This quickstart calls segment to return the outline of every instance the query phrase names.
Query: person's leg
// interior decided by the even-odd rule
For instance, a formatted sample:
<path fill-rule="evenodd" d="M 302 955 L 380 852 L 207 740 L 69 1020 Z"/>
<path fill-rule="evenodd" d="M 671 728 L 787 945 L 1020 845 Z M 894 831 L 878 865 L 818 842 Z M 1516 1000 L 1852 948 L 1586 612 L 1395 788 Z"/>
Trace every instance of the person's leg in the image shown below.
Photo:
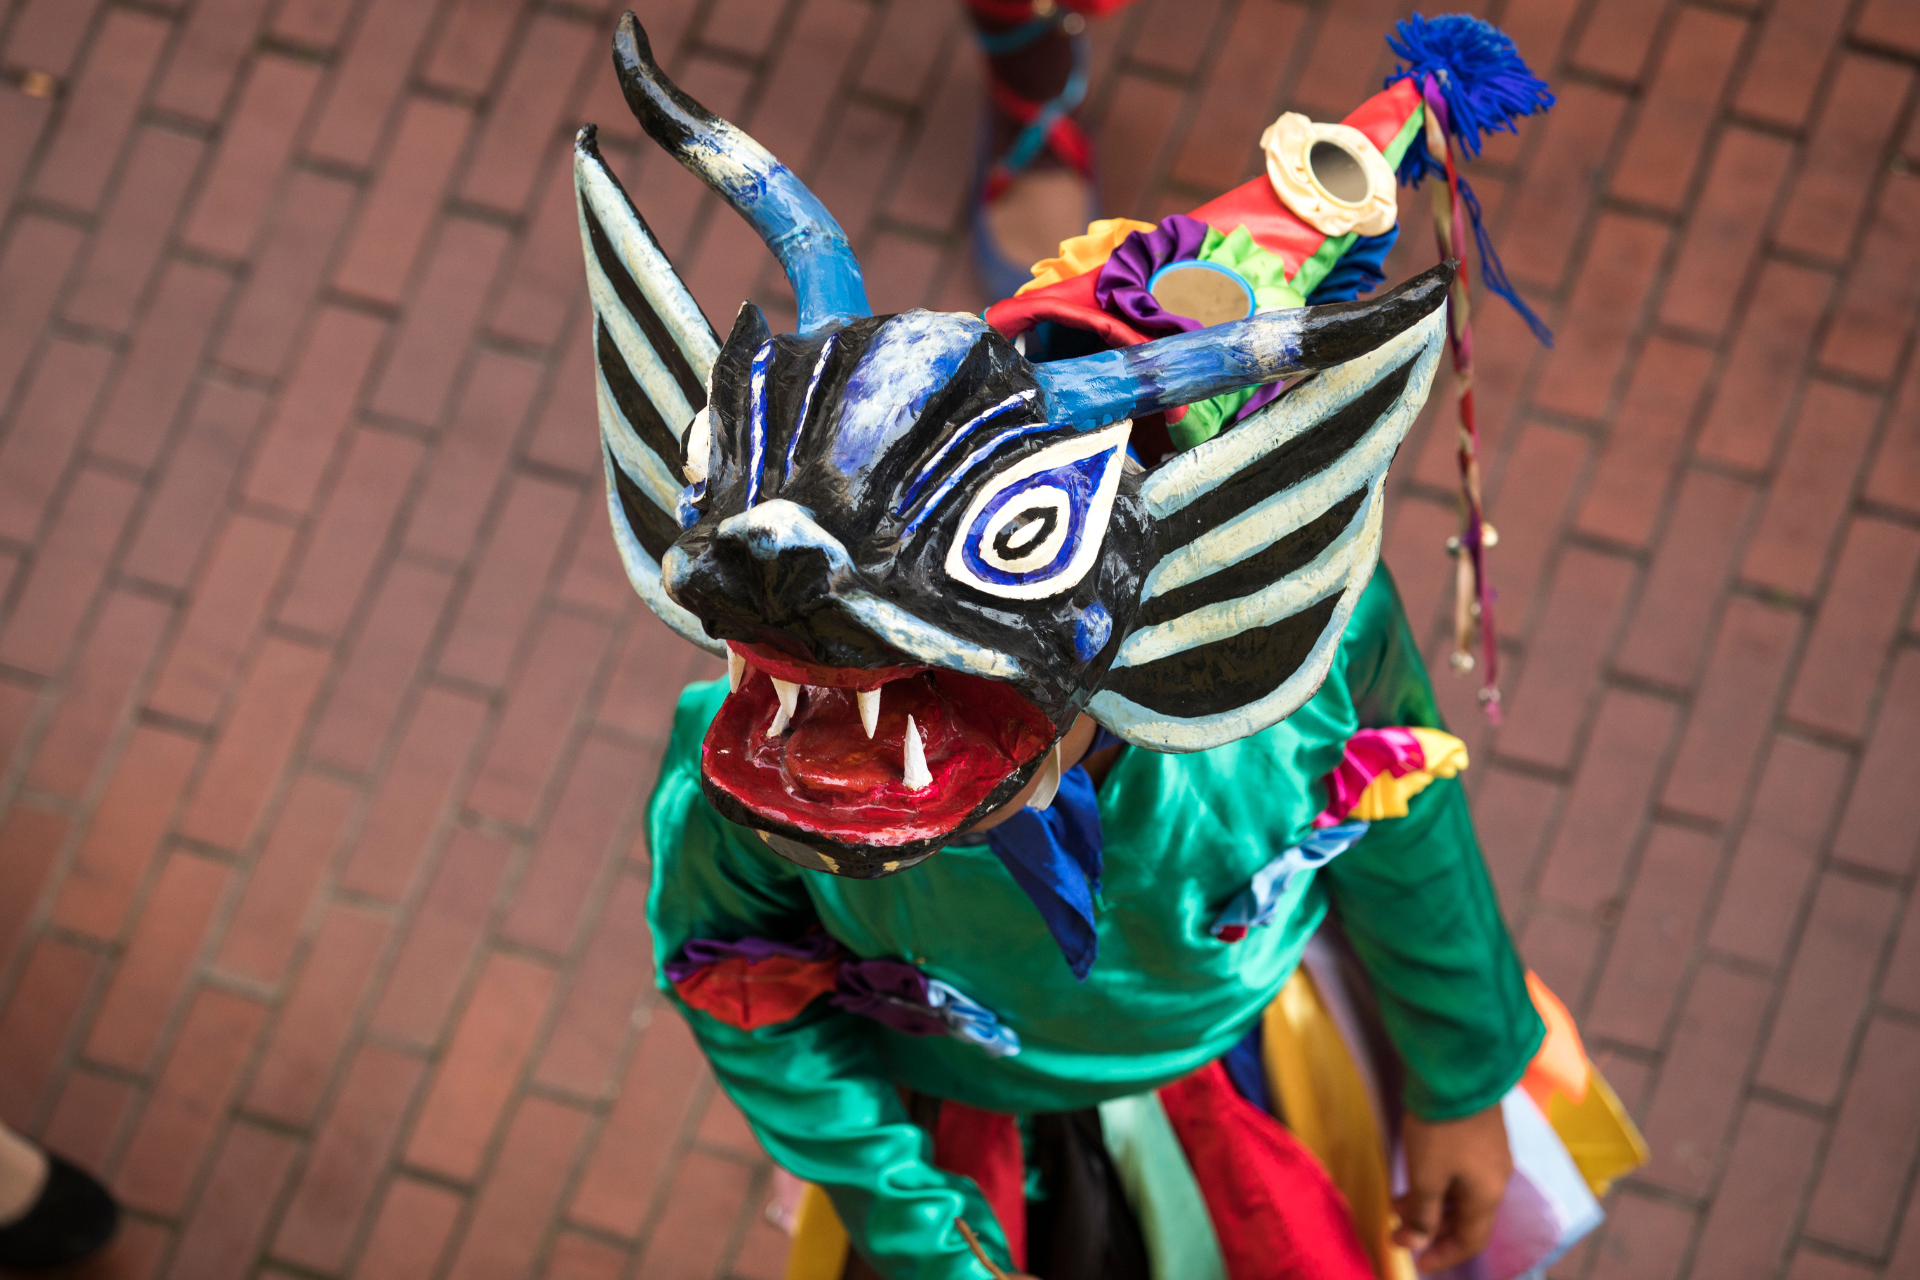
<path fill-rule="evenodd" d="M 0 1123 L 0 1228 L 11 1225 L 27 1215 L 39 1199 L 48 1179 L 49 1161 L 41 1150 Z"/>

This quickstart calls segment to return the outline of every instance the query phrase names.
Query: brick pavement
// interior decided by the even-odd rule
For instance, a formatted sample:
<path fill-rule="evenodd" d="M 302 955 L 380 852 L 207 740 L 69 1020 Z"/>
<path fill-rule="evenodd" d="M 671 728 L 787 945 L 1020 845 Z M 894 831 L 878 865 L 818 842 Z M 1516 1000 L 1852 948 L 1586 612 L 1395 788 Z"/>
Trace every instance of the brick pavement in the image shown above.
<path fill-rule="evenodd" d="M 132 1214 L 100 1277 L 775 1278 L 783 1242 L 761 1215 L 771 1173 L 674 1016 L 649 995 L 640 804 L 677 686 L 712 670 L 630 598 L 604 528 L 565 138 L 590 118 L 711 316 L 749 294 L 790 317 L 786 287 L 746 228 L 638 139 L 609 74 L 602 0 L 9 0 L 0 13 L 0 661 L 0 1114 L 107 1172 Z M 1905 0 L 1489 0 L 1562 103 L 1473 170 L 1513 271 L 1560 332 L 1548 354 L 1500 307 L 1481 309 L 1481 389 L 1510 699 L 1505 729 L 1481 726 L 1466 683 L 1442 681 L 1449 711 L 1475 749 L 1472 782 L 1491 862 L 1528 958 L 1583 1016 L 1596 1054 L 1645 1123 L 1655 1158 L 1615 1194 L 1612 1223 L 1556 1277 L 1920 1276 L 1920 911 L 1913 899 L 1920 725 L 1920 363 L 1911 352 L 1920 288 L 1920 8 Z M 803 171 L 855 237 L 879 308 L 977 308 L 960 229 L 979 78 L 951 4 L 929 0 L 645 0 L 643 16 L 677 78 Z M 1284 105 L 1335 119 L 1378 81 L 1397 0 L 1148 0 L 1099 30 L 1095 98 L 1110 213 L 1183 210 L 1253 171 L 1255 136 Z M 1388 553 L 1436 658 L 1442 656 L 1450 434 L 1429 416 L 1398 467 Z M 1429 259 L 1418 231 L 1395 260 L 1402 272 Z"/>

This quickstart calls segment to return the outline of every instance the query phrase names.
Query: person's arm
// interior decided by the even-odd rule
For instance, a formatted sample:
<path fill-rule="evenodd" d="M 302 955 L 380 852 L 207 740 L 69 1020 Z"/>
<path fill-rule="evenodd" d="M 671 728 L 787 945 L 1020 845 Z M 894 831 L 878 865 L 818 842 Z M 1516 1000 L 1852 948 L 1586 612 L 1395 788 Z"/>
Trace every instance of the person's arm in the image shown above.
<path fill-rule="evenodd" d="M 790 942 L 817 924 L 799 869 L 743 839 L 708 806 L 698 788 L 698 744 L 708 720 L 706 699 L 685 698 L 648 815 L 654 874 L 649 903 L 659 985 L 680 1009 L 723 1085 L 778 1165 L 826 1190 L 857 1248 L 885 1275 L 902 1280 L 986 1280 L 953 1223 L 963 1217 L 992 1256 L 1010 1270 L 1004 1238 L 988 1204 L 969 1180 L 942 1172 L 927 1160 L 929 1144 L 876 1064 L 873 1024 L 816 1000 L 796 1017 L 778 1024 L 744 1031 L 684 1003 L 664 974 L 689 939 L 732 941 L 754 936 Z"/>

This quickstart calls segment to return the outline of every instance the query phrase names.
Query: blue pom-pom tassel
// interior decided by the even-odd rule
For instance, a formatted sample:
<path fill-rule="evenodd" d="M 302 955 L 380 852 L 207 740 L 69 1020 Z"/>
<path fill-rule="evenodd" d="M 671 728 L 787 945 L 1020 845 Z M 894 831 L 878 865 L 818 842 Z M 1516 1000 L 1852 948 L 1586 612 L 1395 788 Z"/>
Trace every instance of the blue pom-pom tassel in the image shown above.
<path fill-rule="evenodd" d="M 1517 119 L 1546 110 L 1556 101 L 1547 84 L 1530 71 L 1509 36 L 1490 24 L 1467 14 L 1450 14 L 1428 19 L 1417 13 L 1397 24 L 1387 40 L 1394 53 L 1404 61 L 1385 82 L 1389 86 L 1402 79 L 1436 76 L 1450 116 L 1448 127 L 1469 158 L 1479 156 L 1482 136 L 1497 130 L 1516 132 Z"/>

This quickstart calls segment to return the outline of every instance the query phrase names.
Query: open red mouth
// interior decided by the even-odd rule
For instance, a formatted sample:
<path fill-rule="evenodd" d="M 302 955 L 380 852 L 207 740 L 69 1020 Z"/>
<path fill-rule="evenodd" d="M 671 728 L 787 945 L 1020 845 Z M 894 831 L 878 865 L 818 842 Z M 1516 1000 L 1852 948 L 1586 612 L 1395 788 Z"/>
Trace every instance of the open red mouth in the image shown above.
<path fill-rule="evenodd" d="M 954 831 L 1014 773 L 1038 759 L 1053 743 L 1056 729 L 1042 711 L 1004 683 L 933 668 L 893 667 L 872 670 L 827 667 L 806 663 L 762 646 L 730 642 L 738 684 L 712 723 L 703 747 L 703 768 L 708 782 L 773 827 L 784 827 L 840 845 L 895 847 L 937 838 Z M 792 709 L 783 716 L 783 693 Z"/>

